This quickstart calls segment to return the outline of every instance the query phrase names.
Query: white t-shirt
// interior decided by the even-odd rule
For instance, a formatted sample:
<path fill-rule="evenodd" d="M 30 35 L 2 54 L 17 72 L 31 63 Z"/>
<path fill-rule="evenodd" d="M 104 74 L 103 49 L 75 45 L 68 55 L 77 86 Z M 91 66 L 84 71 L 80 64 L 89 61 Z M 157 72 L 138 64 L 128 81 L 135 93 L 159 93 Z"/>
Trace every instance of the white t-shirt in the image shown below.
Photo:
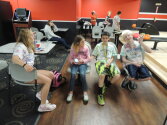
<path fill-rule="evenodd" d="M 120 25 L 118 25 L 120 22 L 120 18 L 117 14 L 115 17 L 114 15 L 112 27 L 116 30 L 120 31 L 118 30 L 120 30 Z"/>
<path fill-rule="evenodd" d="M 121 54 L 120 52 L 121 56 L 125 56 L 129 61 L 135 61 L 133 62 L 143 63 L 143 56 L 144 50 L 141 45 L 140 45 L 138 41 L 134 41 L 134 47 L 132 48 L 130 48 L 129 44 L 127 44 L 123 45 L 121 49 Z"/>
<path fill-rule="evenodd" d="M 32 66 L 34 65 L 34 59 L 35 59 L 33 51 L 32 53 L 29 53 L 26 46 L 22 43 L 18 43 L 18 45 L 17 43 L 14 49 L 13 54 L 13 55 L 18 56 L 19 56 L 19 57 L 23 62 L 28 64 Z"/>
<path fill-rule="evenodd" d="M 57 26 L 55 24 L 54 27 L 54 32 L 52 30 L 50 26 L 49 25 L 45 25 L 44 30 L 45 34 L 48 39 L 51 39 L 53 37 L 59 37 L 59 38 L 61 37 L 53 33 L 55 32 L 59 31 L 58 30 Z"/>
<path fill-rule="evenodd" d="M 117 54 L 116 50 L 114 46 L 108 42 L 108 45 L 107 46 L 103 46 L 102 42 L 98 44 L 97 44 L 92 54 L 93 56 L 97 57 L 97 61 L 101 61 L 106 62 L 106 58 L 107 60 L 112 58 L 113 56 L 117 55 Z"/>

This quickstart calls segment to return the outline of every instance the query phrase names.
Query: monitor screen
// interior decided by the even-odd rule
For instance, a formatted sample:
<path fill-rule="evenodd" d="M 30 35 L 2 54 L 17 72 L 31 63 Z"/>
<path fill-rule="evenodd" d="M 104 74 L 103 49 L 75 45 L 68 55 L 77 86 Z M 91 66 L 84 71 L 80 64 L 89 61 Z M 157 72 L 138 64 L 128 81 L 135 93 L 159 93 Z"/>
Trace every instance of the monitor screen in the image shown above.
<path fill-rule="evenodd" d="M 17 8 L 16 10 L 16 14 L 19 19 L 22 19 L 26 17 L 26 8 Z"/>

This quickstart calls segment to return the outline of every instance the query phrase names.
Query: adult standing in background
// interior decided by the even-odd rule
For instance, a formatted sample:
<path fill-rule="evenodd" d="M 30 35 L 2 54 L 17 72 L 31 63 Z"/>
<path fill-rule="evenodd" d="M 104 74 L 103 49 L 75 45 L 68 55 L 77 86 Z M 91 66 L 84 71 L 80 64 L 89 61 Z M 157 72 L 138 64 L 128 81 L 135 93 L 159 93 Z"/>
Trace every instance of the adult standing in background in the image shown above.
<path fill-rule="evenodd" d="M 115 17 L 114 15 L 112 27 L 115 29 L 113 30 L 120 31 L 120 16 L 122 12 L 120 11 L 118 11 L 116 15 Z"/>
<path fill-rule="evenodd" d="M 96 12 L 94 11 L 92 11 L 91 14 L 91 20 L 90 21 L 92 26 L 95 26 L 97 22 L 96 20 L 97 18 Z"/>
<path fill-rule="evenodd" d="M 104 24 L 105 25 L 111 25 L 110 21 L 111 13 L 113 12 L 109 11 L 108 12 L 108 13 L 105 19 Z"/>
<path fill-rule="evenodd" d="M 70 49 L 70 47 L 64 39 L 59 36 L 53 33 L 55 32 L 59 31 L 58 30 L 57 26 L 52 22 L 54 21 L 48 20 L 47 24 L 45 25 L 44 30 L 45 34 L 49 41 L 58 41 L 58 43 L 60 43 L 64 45 L 66 49 Z"/>

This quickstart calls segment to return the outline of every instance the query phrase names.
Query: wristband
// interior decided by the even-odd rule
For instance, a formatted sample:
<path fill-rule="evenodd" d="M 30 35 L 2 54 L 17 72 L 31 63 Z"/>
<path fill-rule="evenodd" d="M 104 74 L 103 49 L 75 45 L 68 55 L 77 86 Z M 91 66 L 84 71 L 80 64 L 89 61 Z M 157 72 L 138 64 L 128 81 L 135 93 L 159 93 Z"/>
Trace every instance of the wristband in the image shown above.
<path fill-rule="evenodd" d="M 26 63 L 22 66 L 25 67 L 25 65 L 28 63 Z"/>

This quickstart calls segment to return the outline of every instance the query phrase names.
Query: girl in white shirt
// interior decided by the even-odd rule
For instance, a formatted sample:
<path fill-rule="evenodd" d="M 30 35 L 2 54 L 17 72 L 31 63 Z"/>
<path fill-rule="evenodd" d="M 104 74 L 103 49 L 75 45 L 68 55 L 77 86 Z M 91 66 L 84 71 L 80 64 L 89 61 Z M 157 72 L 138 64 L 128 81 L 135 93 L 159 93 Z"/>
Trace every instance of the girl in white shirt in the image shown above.
<path fill-rule="evenodd" d="M 19 34 L 16 45 L 14 49 L 13 55 L 12 58 L 12 62 L 19 65 L 24 67 L 24 69 L 28 72 L 30 72 L 35 69 L 34 68 L 33 66 L 34 64 L 34 50 L 35 52 L 34 45 L 34 38 L 33 33 L 31 30 L 27 29 L 21 29 L 19 33 Z M 36 97 L 41 100 L 41 103 L 39 107 L 38 106 L 38 111 L 40 112 L 51 111 L 55 109 L 56 107 L 56 105 L 54 104 L 50 104 L 48 100 L 47 99 L 48 93 L 50 88 L 51 82 L 54 77 L 53 73 L 51 71 L 43 70 L 37 70 L 37 82 L 38 84 L 42 84 L 43 86 L 40 92 L 37 93 Z M 31 81 L 26 84 L 31 84 L 35 82 L 36 81 Z"/>
<path fill-rule="evenodd" d="M 45 34 L 49 41 L 57 41 L 65 46 L 66 49 L 70 49 L 70 47 L 64 39 L 59 36 L 53 33 L 55 32 L 59 31 L 58 30 L 57 26 L 52 22 L 54 21 L 48 20 L 48 23 L 45 25 L 44 30 Z"/>

